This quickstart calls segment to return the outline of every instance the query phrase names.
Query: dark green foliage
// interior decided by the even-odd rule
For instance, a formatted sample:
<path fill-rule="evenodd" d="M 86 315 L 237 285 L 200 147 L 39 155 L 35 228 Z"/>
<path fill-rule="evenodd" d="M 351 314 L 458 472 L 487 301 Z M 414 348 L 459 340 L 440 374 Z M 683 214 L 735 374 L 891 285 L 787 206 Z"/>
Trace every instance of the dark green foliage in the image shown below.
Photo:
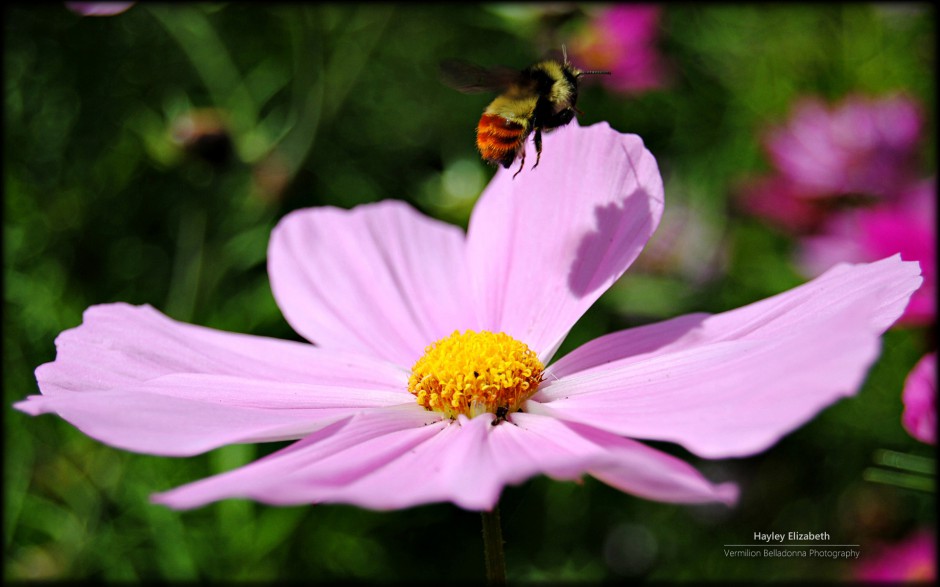
<path fill-rule="evenodd" d="M 459 4 L 138 4 L 117 17 L 82 18 L 57 3 L 6 6 L 4 25 L 4 480 L 4 578 L 120 581 L 241 580 L 483 580 L 484 572 L 479 515 L 445 503 L 383 514 L 344 506 L 277 508 L 231 500 L 182 514 L 147 502 L 149 494 L 236 467 L 273 450 L 272 446 L 233 446 L 187 460 L 141 456 L 103 446 L 54 416 L 31 418 L 8 406 L 37 390 L 32 371 L 55 356 L 55 335 L 79 324 L 85 307 L 113 300 L 152 305 L 176 319 L 232 331 L 295 339 L 270 293 L 265 267 L 269 230 L 289 210 L 318 205 L 349 206 L 389 198 L 404 199 L 430 215 L 465 226 L 475 198 L 493 173 L 475 153 L 473 126 L 490 96 L 458 94 L 436 79 L 439 59 L 457 57 L 488 65 L 526 66 L 564 41 L 568 25 L 519 18 L 539 5 L 506 7 Z M 790 261 L 792 241 L 734 210 L 731 199 L 736 181 L 768 168 L 757 139 L 762 128 L 785 118 L 794 99 L 807 94 L 836 99 L 852 91 L 880 95 L 902 89 L 926 104 L 928 129 L 934 129 L 934 8 L 850 5 L 666 5 L 661 44 L 676 72 L 673 86 L 629 98 L 586 84 L 579 105 L 584 125 L 607 119 L 616 130 L 639 133 L 659 161 L 666 182 L 667 212 L 682 205 L 705 227 L 709 240 L 682 254 L 701 256 L 687 272 L 630 271 L 578 324 L 561 353 L 606 332 L 694 311 L 723 312 L 801 283 Z M 601 580 L 635 576 L 661 580 L 833 579 L 850 575 L 850 564 L 826 560 L 726 559 L 721 545 L 749 543 L 755 531 L 828 531 L 836 541 L 862 544 L 863 554 L 934 519 L 933 494 L 862 480 L 876 450 L 887 449 L 933 457 L 933 449 L 910 438 L 900 425 L 902 380 L 929 343 L 923 331 L 890 331 L 881 358 L 859 396 L 838 403 L 761 456 L 706 463 L 669 444 L 656 445 L 691 461 L 713 480 L 739 480 L 743 494 L 739 507 L 681 506 L 640 500 L 588 478 L 580 485 L 537 478 L 503 493 L 502 516 L 510 580 Z M 223 110 L 232 145 L 208 158 L 171 140 L 174 121 L 195 107 Z M 935 136 L 925 144 L 925 165 L 932 163 Z M 282 187 L 252 179 L 286 177 Z"/>

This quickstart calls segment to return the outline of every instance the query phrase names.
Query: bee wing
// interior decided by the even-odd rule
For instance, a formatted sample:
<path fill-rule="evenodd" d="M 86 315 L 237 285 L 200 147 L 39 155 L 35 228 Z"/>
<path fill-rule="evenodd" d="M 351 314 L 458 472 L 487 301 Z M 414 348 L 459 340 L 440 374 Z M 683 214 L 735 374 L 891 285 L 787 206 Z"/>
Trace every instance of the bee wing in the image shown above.
<path fill-rule="evenodd" d="M 519 80 L 520 76 L 520 70 L 501 66 L 490 68 L 486 68 L 470 62 L 459 60 L 445 60 L 440 63 L 440 73 L 442 82 L 448 86 L 464 93 L 495 92 L 500 92 Z"/>

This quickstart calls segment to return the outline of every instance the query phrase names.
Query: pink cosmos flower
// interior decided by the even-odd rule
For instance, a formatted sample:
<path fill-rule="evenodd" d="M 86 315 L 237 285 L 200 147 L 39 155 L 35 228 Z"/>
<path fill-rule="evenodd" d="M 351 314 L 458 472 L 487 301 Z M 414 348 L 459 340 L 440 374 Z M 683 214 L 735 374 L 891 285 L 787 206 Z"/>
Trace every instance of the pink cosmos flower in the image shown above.
<path fill-rule="evenodd" d="M 928 582 L 936 580 L 936 551 L 935 538 L 932 531 L 924 530 L 914 534 L 900 543 L 884 547 L 871 559 L 863 562 L 858 566 L 855 576 L 857 580 L 876 582 Z"/>
<path fill-rule="evenodd" d="M 571 42 L 571 50 L 582 69 L 611 71 L 611 76 L 602 76 L 600 81 L 613 90 L 623 92 L 640 92 L 658 88 L 664 85 L 667 77 L 667 68 L 657 46 L 662 6 L 651 4 L 622 4 L 603 8 L 594 15 L 589 23 Z"/>
<path fill-rule="evenodd" d="M 906 183 L 913 175 L 922 124 L 922 115 L 916 102 L 904 96 L 877 99 L 853 95 L 831 108 L 818 99 L 805 99 L 800 102 L 786 125 L 772 129 L 766 137 L 765 146 L 775 166 L 785 178 L 796 184 L 804 197 L 824 197 L 861 194 L 884 196 L 893 193 L 897 185 Z"/>
<path fill-rule="evenodd" d="M 915 438 L 926 443 L 935 444 L 937 436 L 936 407 L 936 353 L 932 352 L 922 357 L 908 376 L 904 386 L 902 398 L 904 405 L 904 411 L 902 415 L 902 422 L 906 430 Z"/>
<path fill-rule="evenodd" d="M 68 9 L 84 16 L 110 16 L 122 13 L 130 8 L 136 2 L 66 2 L 65 4 Z"/>
<path fill-rule="evenodd" d="M 503 488 L 539 474 L 566 480 L 589 474 L 625 492 L 664 502 L 734 502 L 738 489 L 731 483 L 712 484 L 686 462 L 629 438 L 673 441 L 706 458 L 739 457 L 762 451 L 838 398 L 855 393 L 878 354 L 880 334 L 898 318 L 920 281 L 917 265 L 894 257 L 870 264 L 838 266 L 816 280 L 764 301 L 718 315 L 694 314 L 601 337 L 549 363 L 571 326 L 635 259 L 660 220 L 664 191 L 656 162 L 639 138 L 599 124 L 584 128 L 573 124 L 546 137 L 540 166 L 512 179 L 512 171 L 500 170 L 477 202 L 467 232 L 424 216 L 402 202 L 387 201 L 346 210 L 328 207 L 293 211 L 272 231 L 268 265 L 273 293 L 288 322 L 312 344 L 231 333 L 176 322 L 148 306 L 109 304 L 88 308 L 81 325 L 58 336 L 56 360 L 36 369 L 41 392 L 15 405 L 28 414 L 56 413 L 96 439 L 123 449 L 168 456 L 193 455 L 232 443 L 299 440 L 244 467 L 155 495 L 154 502 L 189 509 L 220 499 L 242 497 L 272 504 L 346 503 L 381 510 L 447 500 L 472 511 L 493 508 Z"/>
<path fill-rule="evenodd" d="M 910 325 L 929 324 L 935 320 L 936 306 L 936 235 L 934 223 L 936 206 L 936 181 L 932 178 L 917 183 L 905 190 L 894 200 L 870 207 L 846 210 L 832 216 L 823 226 L 818 235 L 804 238 L 801 243 L 798 263 L 807 276 L 817 276 L 837 262 L 869 262 L 898 252 L 906 260 L 919 261 L 924 277 L 924 285 L 914 295 L 902 319 L 902 323 Z"/>

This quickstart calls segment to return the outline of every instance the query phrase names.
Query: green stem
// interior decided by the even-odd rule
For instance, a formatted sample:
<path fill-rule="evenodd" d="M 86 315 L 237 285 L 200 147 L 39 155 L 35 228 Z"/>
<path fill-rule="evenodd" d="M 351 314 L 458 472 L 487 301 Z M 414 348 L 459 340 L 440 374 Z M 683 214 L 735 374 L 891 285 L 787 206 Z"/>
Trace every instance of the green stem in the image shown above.
<path fill-rule="evenodd" d="M 498 503 L 491 512 L 483 511 L 482 518 L 483 536 L 487 583 L 491 585 L 505 585 L 506 569 Z"/>

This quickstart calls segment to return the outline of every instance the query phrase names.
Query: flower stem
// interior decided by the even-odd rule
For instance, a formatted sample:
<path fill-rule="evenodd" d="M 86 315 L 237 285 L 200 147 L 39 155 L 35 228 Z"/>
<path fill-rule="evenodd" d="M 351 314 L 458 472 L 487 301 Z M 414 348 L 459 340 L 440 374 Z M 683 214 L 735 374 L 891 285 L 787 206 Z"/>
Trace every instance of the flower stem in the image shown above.
<path fill-rule="evenodd" d="M 489 585 L 505 585 L 506 570 L 499 510 L 498 504 L 490 511 L 482 511 L 483 538 L 487 580 Z"/>

